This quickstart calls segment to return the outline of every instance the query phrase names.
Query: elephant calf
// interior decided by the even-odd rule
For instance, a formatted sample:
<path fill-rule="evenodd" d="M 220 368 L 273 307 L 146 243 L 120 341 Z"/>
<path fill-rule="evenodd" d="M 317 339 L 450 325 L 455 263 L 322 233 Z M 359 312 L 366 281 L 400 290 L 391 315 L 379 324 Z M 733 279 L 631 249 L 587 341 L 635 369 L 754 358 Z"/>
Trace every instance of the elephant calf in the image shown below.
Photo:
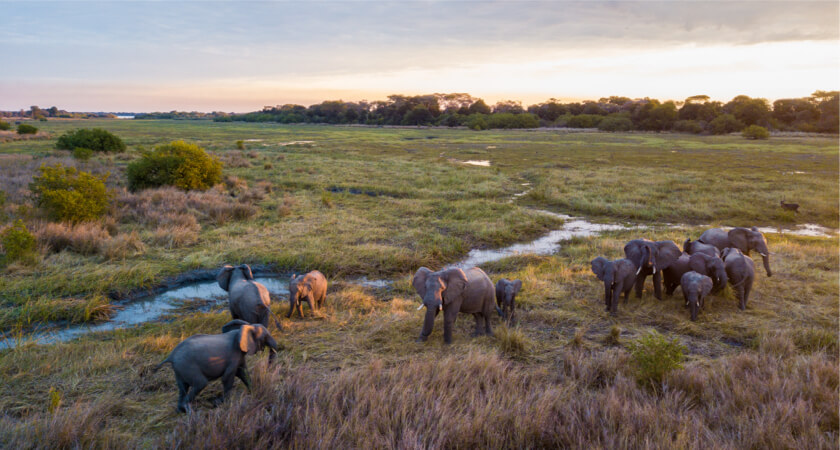
<path fill-rule="evenodd" d="M 297 276 L 293 274 L 290 281 L 289 294 L 289 301 L 290 307 L 286 318 L 290 318 L 296 309 L 302 319 L 304 317 L 303 313 L 302 302 L 305 301 L 313 312 L 320 308 L 323 304 L 325 300 L 327 289 L 327 280 L 321 272 L 315 270 L 308 273 Z"/>
<path fill-rule="evenodd" d="M 686 302 L 686 306 L 690 306 L 691 314 L 691 320 L 696 321 L 699 308 L 703 307 L 705 297 L 711 292 L 713 285 L 711 278 L 694 271 L 689 271 L 682 275 L 680 285 Z"/>
<path fill-rule="evenodd" d="M 515 296 L 520 290 L 522 286 L 521 280 L 511 280 L 503 278 L 497 282 L 495 287 L 496 293 L 497 312 L 503 319 L 512 323 L 515 319 Z"/>
<path fill-rule="evenodd" d="M 755 276 L 755 266 L 753 260 L 745 255 L 737 248 L 725 248 L 722 253 L 722 257 L 727 275 L 739 301 L 739 309 L 745 310 L 751 289 Z"/>
<path fill-rule="evenodd" d="M 236 319 L 223 327 L 224 334 L 214 335 L 198 335 L 192 336 L 179 343 L 166 359 L 153 369 L 152 374 L 169 362 L 172 366 L 179 391 L 179 395 L 177 407 L 180 412 L 187 412 L 190 408 L 190 404 L 206 385 L 211 381 L 221 378 L 223 385 L 222 402 L 233 386 L 234 377 L 240 378 L 249 390 L 251 386 L 246 364 L 245 356 L 254 354 L 267 346 L 276 352 L 279 346 L 265 327 L 259 324 L 252 325 Z"/>
<path fill-rule="evenodd" d="M 493 335 L 490 320 L 494 307 L 495 294 L 492 282 L 485 272 L 478 268 L 472 268 L 465 270 L 458 268 L 453 268 L 435 272 L 425 267 L 421 267 L 415 274 L 412 281 L 412 285 L 423 300 L 423 304 L 418 309 L 427 308 L 424 323 L 418 342 L 426 341 L 432 331 L 435 318 L 440 311 L 444 310 L 444 342 L 450 345 L 452 341 L 452 328 L 459 312 L 473 314 L 476 322 L 476 327 L 474 335 Z"/>
<path fill-rule="evenodd" d="M 603 257 L 597 257 L 591 263 L 592 270 L 599 280 L 603 281 L 604 285 L 604 299 L 606 310 L 613 314 L 617 313 L 617 307 L 620 293 L 624 293 L 624 300 L 626 305 L 631 290 L 634 285 L 638 268 L 631 260 L 625 258 L 611 261 Z"/>

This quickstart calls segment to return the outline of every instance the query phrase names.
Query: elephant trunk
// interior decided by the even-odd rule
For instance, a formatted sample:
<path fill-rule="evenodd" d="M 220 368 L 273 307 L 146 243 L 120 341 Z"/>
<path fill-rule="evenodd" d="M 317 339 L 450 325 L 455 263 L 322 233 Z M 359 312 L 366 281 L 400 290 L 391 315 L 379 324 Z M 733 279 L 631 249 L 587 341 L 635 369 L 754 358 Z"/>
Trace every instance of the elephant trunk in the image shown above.
<path fill-rule="evenodd" d="M 424 338 L 428 337 L 431 333 L 433 328 L 435 318 L 437 314 L 438 308 L 434 307 L 427 307 L 423 327 L 421 333 L 421 337 Z"/>
<path fill-rule="evenodd" d="M 505 318 L 505 314 L 503 310 L 498 306 L 496 306 L 497 313 L 498 313 L 500 317 Z"/>
<path fill-rule="evenodd" d="M 764 267 L 766 271 L 767 276 L 771 278 L 772 274 L 769 263 L 769 254 L 765 253 L 761 253 L 762 258 Z"/>
<path fill-rule="evenodd" d="M 690 300 L 691 318 L 692 321 L 696 321 L 697 319 L 698 312 L 699 306 L 698 302 L 696 298 Z"/>

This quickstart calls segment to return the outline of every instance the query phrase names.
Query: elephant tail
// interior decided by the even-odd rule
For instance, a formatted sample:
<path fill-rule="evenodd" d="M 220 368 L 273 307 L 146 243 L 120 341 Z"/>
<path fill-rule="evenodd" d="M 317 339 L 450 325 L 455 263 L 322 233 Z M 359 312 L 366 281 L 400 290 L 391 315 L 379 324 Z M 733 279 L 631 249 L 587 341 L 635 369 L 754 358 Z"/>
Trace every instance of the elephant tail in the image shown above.
<path fill-rule="evenodd" d="M 168 356 L 165 360 L 160 363 L 149 370 L 145 375 L 153 374 L 157 372 L 163 366 L 168 363 L 173 364 L 173 362 Z"/>
<path fill-rule="evenodd" d="M 274 320 L 276 326 L 279 332 L 284 330 L 280 321 L 276 315 L 271 309 L 270 307 L 267 307 L 267 310 Z"/>

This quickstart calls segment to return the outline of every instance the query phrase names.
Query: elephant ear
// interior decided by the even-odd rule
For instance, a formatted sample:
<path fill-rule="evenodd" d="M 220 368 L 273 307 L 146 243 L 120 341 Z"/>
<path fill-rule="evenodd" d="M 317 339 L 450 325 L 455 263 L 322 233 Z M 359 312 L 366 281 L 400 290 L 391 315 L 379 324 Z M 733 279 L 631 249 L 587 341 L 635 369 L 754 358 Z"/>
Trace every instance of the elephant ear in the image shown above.
<path fill-rule="evenodd" d="M 426 289 L 426 281 L 432 272 L 431 270 L 425 267 L 420 267 L 417 271 L 414 276 L 412 281 L 412 285 L 421 298 L 425 297 Z"/>
<path fill-rule="evenodd" d="M 657 241 L 655 244 L 658 250 L 656 254 L 656 266 L 657 270 L 663 270 L 669 267 L 678 260 L 682 253 L 681 249 L 672 241 L 668 240 L 666 241 Z"/>
<path fill-rule="evenodd" d="M 508 280 L 503 278 L 497 282 L 495 288 L 496 298 L 497 304 L 501 304 L 504 299 L 504 291 L 505 285 Z"/>
<path fill-rule="evenodd" d="M 515 294 L 519 292 L 521 289 L 522 285 L 522 281 L 517 279 L 513 281 L 514 291 Z"/>
<path fill-rule="evenodd" d="M 710 277 L 706 276 L 702 277 L 700 285 L 701 285 L 701 295 L 702 297 L 706 297 L 711 291 L 713 287 L 713 282 Z"/>
<path fill-rule="evenodd" d="M 239 343 L 239 347 L 242 352 L 252 356 L 257 350 L 257 345 L 254 338 L 255 325 L 244 325 L 240 327 Z"/>
<path fill-rule="evenodd" d="M 242 329 L 240 328 L 244 325 L 248 325 L 248 322 L 240 319 L 235 319 L 223 325 L 222 329 L 222 333 L 226 333 L 230 331 Z"/>
<path fill-rule="evenodd" d="M 698 254 L 691 255 L 689 259 L 689 267 L 694 271 L 701 274 L 708 274 L 707 267 L 706 255 L 701 253 L 696 253 Z"/>
<path fill-rule="evenodd" d="M 253 274 L 251 269 L 249 265 L 245 264 L 243 264 L 238 267 L 242 270 L 244 277 L 248 280 L 254 280 Z"/>
<path fill-rule="evenodd" d="M 216 277 L 216 279 L 219 285 L 223 290 L 228 291 L 230 279 L 233 270 L 233 266 L 229 265 L 224 265 L 220 270 Z"/>
<path fill-rule="evenodd" d="M 599 280 L 603 281 L 606 273 L 606 268 L 610 262 L 610 261 L 603 257 L 598 257 L 591 261 L 591 265 L 592 271 L 596 276 Z"/>
<path fill-rule="evenodd" d="M 446 285 L 444 292 L 444 297 L 447 302 L 453 300 L 462 296 L 467 285 L 467 278 L 465 272 L 459 268 L 445 270 L 442 277 Z"/>
<path fill-rule="evenodd" d="M 748 241 L 747 234 L 748 230 L 744 228 L 734 228 L 728 232 L 728 235 L 731 246 L 740 250 L 744 252 L 748 251 Z"/>

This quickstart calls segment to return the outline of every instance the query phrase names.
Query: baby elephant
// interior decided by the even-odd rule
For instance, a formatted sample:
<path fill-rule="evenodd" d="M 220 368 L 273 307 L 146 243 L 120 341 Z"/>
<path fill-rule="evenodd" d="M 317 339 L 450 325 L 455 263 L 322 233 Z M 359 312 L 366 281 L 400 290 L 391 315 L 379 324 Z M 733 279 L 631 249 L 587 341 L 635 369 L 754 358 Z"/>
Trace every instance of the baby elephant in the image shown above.
<path fill-rule="evenodd" d="M 305 301 L 313 312 L 322 307 L 326 296 L 327 288 L 327 280 L 321 272 L 315 270 L 298 276 L 292 275 L 289 288 L 289 299 L 290 307 L 286 318 L 291 318 L 296 308 L 303 319 L 302 301 Z"/>
<path fill-rule="evenodd" d="M 221 378 L 223 385 L 222 402 L 233 386 L 235 376 L 244 382 L 249 391 L 251 386 L 246 364 L 245 356 L 254 354 L 267 346 L 272 349 L 271 360 L 278 347 L 277 343 L 265 327 L 259 324 L 252 324 L 239 320 L 227 323 L 223 328 L 224 333 L 216 335 L 198 335 L 192 336 L 179 343 L 166 359 L 153 369 L 152 374 L 169 362 L 172 366 L 179 391 L 177 410 L 187 412 L 190 408 L 190 404 L 206 385 L 211 381 Z"/>
<path fill-rule="evenodd" d="M 497 311 L 502 318 L 512 324 L 515 319 L 515 296 L 520 291 L 522 284 L 521 280 L 511 280 L 503 278 L 497 282 L 495 287 L 496 291 L 496 295 Z"/>
<path fill-rule="evenodd" d="M 690 306 L 691 312 L 691 320 L 696 321 L 699 308 L 703 307 L 705 297 L 711 292 L 713 285 L 711 278 L 694 271 L 688 271 L 681 278 L 680 284 L 686 302 L 686 306 Z"/>
<path fill-rule="evenodd" d="M 638 268 L 635 263 L 628 259 L 620 259 L 611 261 L 603 257 L 598 257 L 591 262 L 592 270 L 599 280 L 604 281 L 604 299 L 606 310 L 613 314 L 617 313 L 617 307 L 620 293 L 624 293 L 624 301 L 626 305 L 631 290 L 634 285 Z"/>
<path fill-rule="evenodd" d="M 753 260 L 745 255 L 737 248 L 725 248 L 722 252 L 722 257 L 727 275 L 739 301 L 739 309 L 745 310 L 751 289 L 755 276 L 755 268 Z"/>

